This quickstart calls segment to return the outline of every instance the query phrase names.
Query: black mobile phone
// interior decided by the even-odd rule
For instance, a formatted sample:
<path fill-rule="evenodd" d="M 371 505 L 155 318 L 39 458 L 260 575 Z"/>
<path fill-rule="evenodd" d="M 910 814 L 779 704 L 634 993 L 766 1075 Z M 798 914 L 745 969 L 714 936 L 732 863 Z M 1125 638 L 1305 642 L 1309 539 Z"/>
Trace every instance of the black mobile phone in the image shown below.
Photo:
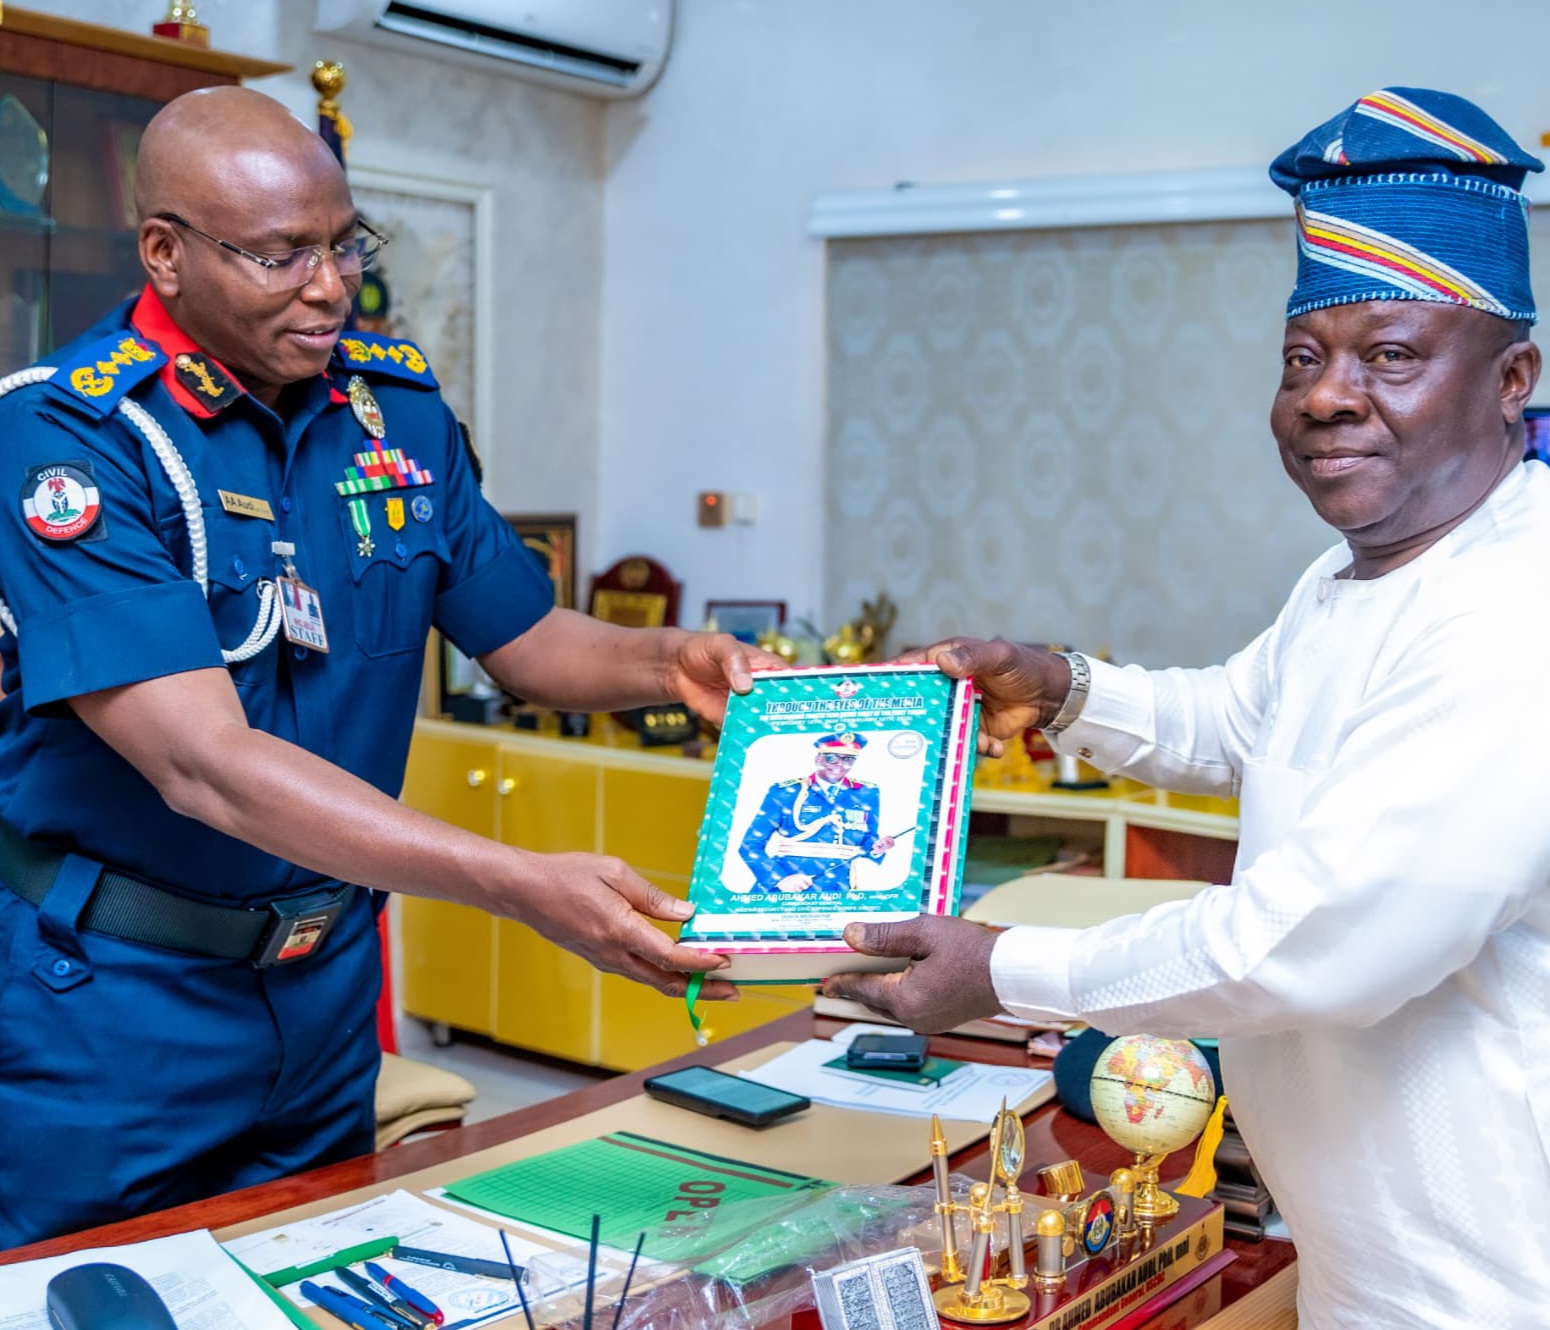
<path fill-rule="evenodd" d="M 701 1066 L 691 1066 L 649 1078 L 643 1083 L 646 1093 L 655 1098 L 687 1109 L 757 1127 L 762 1127 L 812 1106 L 810 1099 L 774 1088 L 749 1079 Z"/>
<path fill-rule="evenodd" d="M 896 1035 L 864 1034 L 855 1037 L 847 1046 L 846 1061 L 848 1067 L 858 1069 L 911 1071 L 920 1069 L 926 1060 L 928 1039 L 924 1036 L 908 1034 Z"/>

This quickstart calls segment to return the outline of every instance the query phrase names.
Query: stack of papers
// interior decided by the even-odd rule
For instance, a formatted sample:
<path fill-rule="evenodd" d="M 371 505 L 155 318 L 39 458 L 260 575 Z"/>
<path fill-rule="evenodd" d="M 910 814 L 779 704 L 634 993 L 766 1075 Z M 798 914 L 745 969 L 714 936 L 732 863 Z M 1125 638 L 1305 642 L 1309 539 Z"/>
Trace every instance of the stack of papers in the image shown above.
<path fill-rule="evenodd" d="M 147 1279 L 181 1327 L 218 1327 L 222 1330 L 290 1330 L 291 1322 L 259 1285 L 223 1250 L 206 1229 L 134 1244 L 91 1249 L 0 1268 L 0 1326 L 5 1330 L 52 1330 L 46 1304 L 48 1283 L 55 1275 L 75 1266 L 101 1262 L 125 1266 Z"/>
<path fill-rule="evenodd" d="M 829 1040 L 812 1039 L 741 1075 L 830 1106 L 924 1118 L 936 1116 L 969 1121 L 989 1121 L 1005 1103 L 1014 1108 L 1050 1086 L 1052 1079 L 1050 1072 L 965 1062 L 935 1085 L 902 1084 L 896 1081 L 864 1077 L 826 1066 L 858 1033 L 895 1033 L 896 1027 L 861 1024 L 846 1027 Z"/>
<path fill-rule="evenodd" d="M 506 1263 L 498 1230 L 430 1203 L 400 1189 L 355 1206 L 228 1240 L 224 1248 L 258 1276 L 305 1267 L 384 1237 L 396 1237 L 403 1246 Z M 515 1312 L 520 1316 L 520 1303 L 514 1282 L 411 1263 L 384 1253 L 373 1259 L 385 1269 L 431 1300 L 443 1312 L 446 1325 L 472 1326 Z M 553 1252 L 512 1233 L 508 1239 L 519 1264 Z M 312 1306 L 298 1282 L 285 1284 L 279 1291 L 299 1308 Z M 323 1286 L 340 1286 L 338 1279 L 321 1273 L 311 1277 Z M 1 1319 L 0 1330 L 12 1329 Z"/>

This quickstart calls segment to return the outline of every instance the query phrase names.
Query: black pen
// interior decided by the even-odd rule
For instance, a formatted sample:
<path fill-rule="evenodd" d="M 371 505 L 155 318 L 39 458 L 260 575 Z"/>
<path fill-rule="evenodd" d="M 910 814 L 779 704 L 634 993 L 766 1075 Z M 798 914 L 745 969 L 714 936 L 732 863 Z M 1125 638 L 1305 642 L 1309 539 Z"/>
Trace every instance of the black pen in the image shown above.
<path fill-rule="evenodd" d="M 402 1300 L 394 1298 L 386 1288 L 346 1267 L 339 1267 L 331 1273 L 381 1313 L 404 1325 L 407 1330 L 423 1330 L 433 1323 Z"/>
<path fill-rule="evenodd" d="M 450 1254 L 397 1245 L 390 1254 L 393 1258 L 410 1263 L 448 1270 L 460 1273 L 511 1281 L 513 1277 L 510 1267 L 503 1263 L 459 1254 Z M 523 1267 L 515 1267 L 519 1275 Z"/>

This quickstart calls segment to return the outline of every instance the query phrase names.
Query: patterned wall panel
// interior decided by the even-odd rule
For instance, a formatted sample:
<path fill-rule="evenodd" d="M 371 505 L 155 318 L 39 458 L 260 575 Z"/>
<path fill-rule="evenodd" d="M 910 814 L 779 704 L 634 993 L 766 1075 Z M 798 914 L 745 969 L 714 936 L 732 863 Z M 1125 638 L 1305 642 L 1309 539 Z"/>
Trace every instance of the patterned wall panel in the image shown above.
<path fill-rule="evenodd" d="M 839 622 L 882 588 L 901 604 L 895 643 L 920 642 L 957 632 L 1067 641 L 1149 664 L 1205 664 L 1238 648 L 1269 622 L 1301 568 L 1333 539 L 1282 473 L 1266 419 L 1278 375 L 1282 312 L 1294 269 L 1290 223 L 1256 222 L 831 242 L 829 253 L 829 417 L 826 621 Z"/>
<path fill-rule="evenodd" d="M 1283 313 L 1296 268 L 1291 222 L 1266 221 L 830 242 L 828 275 L 829 439 L 827 462 L 826 623 L 838 623 L 883 588 L 900 604 L 894 646 L 965 633 L 1071 643 L 1149 665 L 1202 665 L 1222 660 L 1269 624 L 1305 564 L 1339 537 L 1317 519 L 1280 467 L 1267 419 L 1278 377 Z M 1531 220 L 1538 308 L 1550 313 L 1550 208 Z M 1534 400 L 1550 403 L 1550 382 Z"/>

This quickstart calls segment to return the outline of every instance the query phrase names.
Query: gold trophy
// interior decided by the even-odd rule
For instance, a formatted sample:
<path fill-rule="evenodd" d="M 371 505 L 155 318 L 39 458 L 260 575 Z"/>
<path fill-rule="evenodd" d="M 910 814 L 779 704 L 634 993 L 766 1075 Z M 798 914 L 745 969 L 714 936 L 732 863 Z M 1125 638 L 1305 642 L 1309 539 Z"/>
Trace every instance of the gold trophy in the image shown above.
<path fill-rule="evenodd" d="M 967 1206 L 952 1201 L 948 1186 L 946 1146 L 939 1119 L 933 1117 L 931 1150 L 936 1191 L 935 1211 L 940 1217 L 943 1250 L 942 1285 L 933 1296 L 941 1317 L 971 1324 L 1002 1324 L 1024 1317 L 1031 1307 L 1031 1299 L 1021 1291 L 1027 1283 L 1022 1222 L 1024 1203 L 1017 1186 L 1024 1160 L 1025 1140 L 1021 1119 L 1003 1103 L 990 1132 L 991 1181 L 973 1184 Z M 1008 1275 L 991 1276 L 992 1244 L 998 1214 L 1007 1216 Z M 952 1220 L 958 1212 L 967 1212 L 974 1235 L 966 1269 L 960 1266 Z M 998 1188 L 1003 1199 L 995 1200 Z"/>
<path fill-rule="evenodd" d="M 193 0 L 169 0 L 167 13 L 163 20 L 152 25 L 153 35 L 207 48 L 210 44 L 210 29 L 199 20 Z"/>

